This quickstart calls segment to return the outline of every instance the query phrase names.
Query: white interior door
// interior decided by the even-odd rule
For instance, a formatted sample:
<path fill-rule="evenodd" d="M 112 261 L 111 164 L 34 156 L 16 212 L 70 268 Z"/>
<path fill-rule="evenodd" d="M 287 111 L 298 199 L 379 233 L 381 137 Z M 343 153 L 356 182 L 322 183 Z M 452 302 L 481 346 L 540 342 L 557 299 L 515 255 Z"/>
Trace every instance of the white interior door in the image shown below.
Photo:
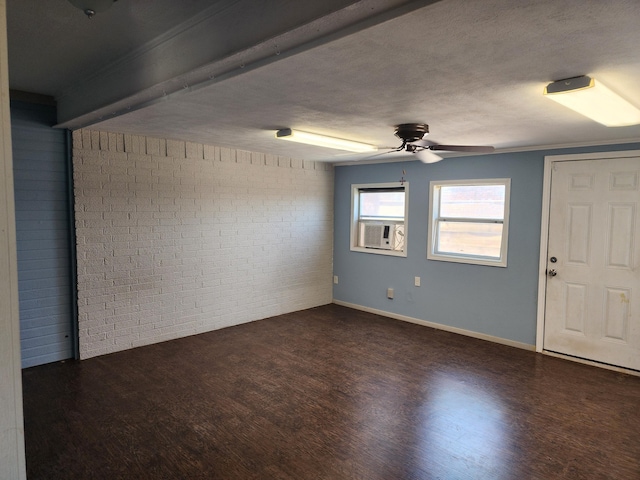
<path fill-rule="evenodd" d="M 554 162 L 551 173 L 551 185 L 544 332 L 544 350 L 556 352 L 640 371 L 640 157 Z"/>

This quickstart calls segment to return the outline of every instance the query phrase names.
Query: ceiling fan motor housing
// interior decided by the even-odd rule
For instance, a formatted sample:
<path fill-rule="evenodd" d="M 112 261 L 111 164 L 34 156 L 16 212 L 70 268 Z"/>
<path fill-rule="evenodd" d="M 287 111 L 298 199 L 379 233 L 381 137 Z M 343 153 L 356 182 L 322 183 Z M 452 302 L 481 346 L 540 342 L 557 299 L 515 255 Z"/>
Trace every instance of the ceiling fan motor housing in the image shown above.
<path fill-rule="evenodd" d="M 414 142 L 421 139 L 429 133 L 429 128 L 427 124 L 411 123 L 395 125 L 395 135 L 406 143 Z"/>

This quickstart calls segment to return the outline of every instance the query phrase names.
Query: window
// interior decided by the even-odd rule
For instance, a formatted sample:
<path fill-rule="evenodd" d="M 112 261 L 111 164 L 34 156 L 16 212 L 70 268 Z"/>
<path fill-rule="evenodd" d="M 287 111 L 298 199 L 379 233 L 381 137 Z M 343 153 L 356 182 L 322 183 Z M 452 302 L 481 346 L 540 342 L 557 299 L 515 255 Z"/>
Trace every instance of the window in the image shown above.
<path fill-rule="evenodd" d="M 428 240 L 428 259 L 436 260 L 506 267 L 510 187 L 510 179 L 491 179 L 487 180 L 435 181 L 430 182 L 430 232 Z"/>
<path fill-rule="evenodd" d="M 406 256 L 406 227 L 408 207 L 407 195 L 408 191 L 408 182 L 398 183 L 370 184 L 352 185 L 352 215 L 351 238 L 351 250 L 369 253 L 400 256 Z"/>

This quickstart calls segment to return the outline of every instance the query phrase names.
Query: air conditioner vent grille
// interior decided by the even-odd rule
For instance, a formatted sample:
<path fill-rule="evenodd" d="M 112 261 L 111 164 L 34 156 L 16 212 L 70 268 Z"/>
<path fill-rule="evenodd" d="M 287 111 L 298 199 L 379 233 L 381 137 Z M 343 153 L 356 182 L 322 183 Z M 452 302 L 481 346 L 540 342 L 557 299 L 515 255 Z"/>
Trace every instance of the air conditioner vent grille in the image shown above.
<path fill-rule="evenodd" d="M 360 235 L 361 241 L 360 245 L 368 248 L 372 248 L 390 250 L 394 249 L 394 245 L 397 227 L 398 226 L 392 223 L 370 222 L 361 222 L 361 231 Z"/>
<path fill-rule="evenodd" d="M 365 236 L 364 241 L 366 246 L 380 246 L 384 227 L 381 225 L 365 225 L 365 230 L 364 228 Z"/>

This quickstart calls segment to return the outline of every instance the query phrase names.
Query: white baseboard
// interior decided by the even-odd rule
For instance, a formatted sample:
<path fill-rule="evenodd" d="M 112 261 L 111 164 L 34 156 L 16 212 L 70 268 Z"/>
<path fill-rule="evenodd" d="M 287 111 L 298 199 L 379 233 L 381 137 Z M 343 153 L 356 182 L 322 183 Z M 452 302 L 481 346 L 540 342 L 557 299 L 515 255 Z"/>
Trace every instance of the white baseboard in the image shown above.
<path fill-rule="evenodd" d="M 394 319 L 429 327 L 475 338 L 530 351 L 535 351 L 535 345 L 528 344 L 511 340 L 484 334 L 468 330 L 427 321 L 407 316 L 384 311 L 351 303 L 333 299 L 333 303 L 339 305 L 387 317 Z"/>

